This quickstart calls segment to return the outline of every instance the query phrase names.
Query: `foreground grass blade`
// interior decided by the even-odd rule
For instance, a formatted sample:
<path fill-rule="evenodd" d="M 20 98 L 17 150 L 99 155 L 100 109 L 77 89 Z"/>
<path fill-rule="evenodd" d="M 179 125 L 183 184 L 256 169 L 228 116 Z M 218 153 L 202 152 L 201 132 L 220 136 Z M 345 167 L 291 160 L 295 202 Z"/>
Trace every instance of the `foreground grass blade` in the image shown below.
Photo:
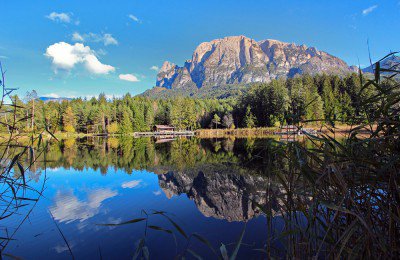
<path fill-rule="evenodd" d="M 97 225 L 106 226 L 118 226 L 122 225 L 131 224 L 143 221 L 144 220 L 146 220 L 146 218 L 136 218 L 138 219 L 133 219 L 125 222 L 117 223 L 100 224 Z"/>
<path fill-rule="evenodd" d="M 221 256 L 223 260 L 227 260 L 229 259 L 227 251 L 225 246 L 222 242 L 220 249 Z"/>
<path fill-rule="evenodd" d="M 242 243 L 243 238 L 245 233 L 247 223 L 245 223 L 245 224 L 239 238 L 237 242 L 234 250 L 230 258 L 230 260 L 235 260 L 237 256 L 237 254 L 239 250 Z"/>

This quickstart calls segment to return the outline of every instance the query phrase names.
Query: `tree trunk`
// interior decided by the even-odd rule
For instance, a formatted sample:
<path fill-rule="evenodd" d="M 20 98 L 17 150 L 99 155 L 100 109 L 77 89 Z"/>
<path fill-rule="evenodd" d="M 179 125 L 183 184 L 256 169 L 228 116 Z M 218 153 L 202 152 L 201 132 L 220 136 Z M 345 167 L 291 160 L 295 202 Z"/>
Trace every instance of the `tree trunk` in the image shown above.
<path fill-rule="evenodd" d="M 26 129 L 29 129 L 29 110 L 27 107 L 26 112 Z"/>
<path fill-rule="evenodd" d="M 102 127 L 103 133 L 106 133 L 106 127 L 105 116 L 103 112 L 102 115 Z"/>
<path fill-rule="evenodd" d="M 32 101 L 32 112 L 31 127 L 31 128 L 33 132 L 34 125 L 34 121 L 35 109 L 34 105 L 35 103 L 33 98 Z"/>
<path fill-rule="evenodd" d="M 8 123 L 7 117 L 7 113 L 3 114 L 5 115 L 5 121 L 7 128 L 7 132 L 10 134 L 11 133 L 10 130 Z"/>

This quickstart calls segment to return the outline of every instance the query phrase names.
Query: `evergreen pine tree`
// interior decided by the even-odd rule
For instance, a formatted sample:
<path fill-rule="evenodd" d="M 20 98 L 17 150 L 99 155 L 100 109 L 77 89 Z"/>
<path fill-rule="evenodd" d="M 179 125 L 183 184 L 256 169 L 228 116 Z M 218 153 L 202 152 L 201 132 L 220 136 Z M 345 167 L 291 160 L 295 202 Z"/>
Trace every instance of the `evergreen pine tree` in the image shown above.
<path fill-rule="evenodd" d="M 254 128 L 256 125 L 256 119 L 255 117 L 251 111 L 251 109 L 249 105 L 248 107 L 247 105 L 246 112 L 244 120 L 244 124 L 246 128 Z"/>

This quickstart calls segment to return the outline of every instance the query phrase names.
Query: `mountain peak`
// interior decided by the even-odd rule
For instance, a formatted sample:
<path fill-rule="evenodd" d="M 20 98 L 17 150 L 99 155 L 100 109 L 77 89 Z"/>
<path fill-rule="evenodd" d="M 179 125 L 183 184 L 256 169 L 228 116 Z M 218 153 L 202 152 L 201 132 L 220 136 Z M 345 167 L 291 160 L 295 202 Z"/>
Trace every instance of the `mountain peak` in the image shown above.
<path fill-rule="evenodd" d="M 170 61 L 165 61 L 162 66 L 160 70 L 159 69 L 159 73 L 164 72 L 165 72 L 169 71 L 175 67 L 175 64 L 168 62 Z"/>
<path fill-rule="evenodd" d="M 226 37 L 199 44 L 194 51 L 191 59 L 186 61 L 183 67 L 167 62 L 164 63 L 157 76 L 156 86 L 168 89 L 190 89 L 201 88 L 205 86 L 217 86 L 233 84 L 245 84 L 255 82 L 267 82 L 273 79 L 292 77 L 297 74 L 308 74 L 327 73 L 344 74 L 355 71 L 344 62 L 344 61 L 325 52 L 319 51 L 314 47 L 308 47 L 304 45 L 297 45 L 293 43 L 287 43 L 272 39 L 268 39 L 260 41 L 256 41 L 243 35 Z"/>

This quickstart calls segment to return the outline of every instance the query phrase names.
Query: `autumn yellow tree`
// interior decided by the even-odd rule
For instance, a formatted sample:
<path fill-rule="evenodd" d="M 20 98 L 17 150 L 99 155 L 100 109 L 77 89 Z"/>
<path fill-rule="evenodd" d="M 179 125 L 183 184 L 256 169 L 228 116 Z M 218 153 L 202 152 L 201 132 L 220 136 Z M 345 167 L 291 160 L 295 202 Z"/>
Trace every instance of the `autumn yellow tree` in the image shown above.
<path fill-rule="evenodd" d="M 68 106 L 65 111 L 63 118 L 63 121 L 64 131 L 71 133 L 75 132 L 76 121 L 74 112 L 73 111 L 71 106 Z"/>

